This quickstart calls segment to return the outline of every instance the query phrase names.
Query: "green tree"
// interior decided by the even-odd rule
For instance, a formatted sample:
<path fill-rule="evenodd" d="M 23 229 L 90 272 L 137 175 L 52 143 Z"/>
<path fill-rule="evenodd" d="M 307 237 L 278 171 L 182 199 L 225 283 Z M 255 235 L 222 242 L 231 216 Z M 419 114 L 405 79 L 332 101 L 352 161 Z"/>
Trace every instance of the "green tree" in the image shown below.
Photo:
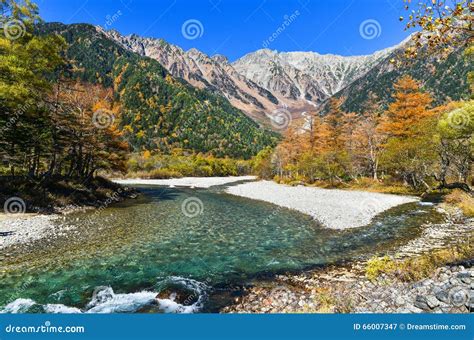
<path fill-rule="evenodd" d="M 11 172 L 15 175 L 15 167 L 28 162 L 30 172 L 35 171 L 38 164 L 39 153 L 44 151 L 47 146 L 48 130 L 48 115 L 42 103 L 51 87 L 48 77 L 63 61 L 60 54 L 65 42 L 57 36 L 38 37 L 33 34 L 34 26 L 40 21 L 37 6 L 28 1 L 1 0 L 0 6 L 2 29 L 0 33 L 0 125 L 4 127 L 0 140 L 0 154 L 11 164 Z"/>

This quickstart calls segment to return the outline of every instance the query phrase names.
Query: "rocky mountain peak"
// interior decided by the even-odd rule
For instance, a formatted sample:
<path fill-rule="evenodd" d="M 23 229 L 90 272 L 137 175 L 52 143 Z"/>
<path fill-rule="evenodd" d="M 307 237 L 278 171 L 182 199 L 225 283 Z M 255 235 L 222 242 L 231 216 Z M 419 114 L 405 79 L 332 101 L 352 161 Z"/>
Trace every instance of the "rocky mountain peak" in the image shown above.
<path fill-rule="evenodd" d="M 225 56 L 218 54 L 211 57 L 195 48 L 185 51 L 178 46 L 169 43 L 162 39 L 146 38 L 134 34 L 125 36 L 114 30 L 102 31 L 111 39 L 116 41 L 131 51 L 157 60 L 174 76 L 185 80 L 195 87 L 208 89 L 225 97 L 235 106 L 251 117 L 261 122 L 268 121 L 267 117 L 276 109 L 282 105 L 289 108 L 291 112 L 302 112 L 306 110 L 312 110 L 332 96 L 354 83 L 389 57 L 393 52 L 402 48 L 406 41 L 396 46 L 379 51 L 370 55 L 352 56 L 345 56 L 330 54 L 321 54 L 309 51 L 282 52 L 268 49 L 261 49 L 245 55 L 231 64 Z"/>
<path fill-rule="evenodd" d="M 221 54 L 216 54 L 211 57 L 211 59 L 212 59 L 218 63 L 223 64 L 229 64 L 229 61 L 227 57 Z"/>

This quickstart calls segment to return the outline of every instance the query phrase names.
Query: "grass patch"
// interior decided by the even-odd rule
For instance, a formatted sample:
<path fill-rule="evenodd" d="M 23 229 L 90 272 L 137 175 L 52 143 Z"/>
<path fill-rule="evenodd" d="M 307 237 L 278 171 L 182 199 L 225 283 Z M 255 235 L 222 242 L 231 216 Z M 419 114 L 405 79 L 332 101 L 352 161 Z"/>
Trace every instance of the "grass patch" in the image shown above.
<path fill-rule="evenodd" d="M 369 260 L 366 266 L 366 276 L 369 280 L 374 281 L 378 279 L 383 274 L 393 278 L 397 278 L 405 282 L 417 281 L 430 276 L 438 267 L 474 258 L 474 245 L 468 240 L 455 246 L 444 249 L 435 250 L 427 254 L 404 260 L 397 261 L 388 256 L 380 257 L 375 257 Z"/>
<path fill-rule="evenodd" d="M 454 190 L 444 198 L 444 202 L 448 204 L 453 205 L 459 208 L 463 211 L 464 215 L 468 217 L 474 217 L 474 197 L 467 193 L 461 190 L 457 189 Z"/>
<path fill-rule="evenodd" d="M 383 273 L 391 273 L 395 270 L 396 266 L 395 261 L 388 256 L 382 257 L 374 257 L 367 262 L 366 269 L 366 276 L 369 280 L 374 281 Z"/>

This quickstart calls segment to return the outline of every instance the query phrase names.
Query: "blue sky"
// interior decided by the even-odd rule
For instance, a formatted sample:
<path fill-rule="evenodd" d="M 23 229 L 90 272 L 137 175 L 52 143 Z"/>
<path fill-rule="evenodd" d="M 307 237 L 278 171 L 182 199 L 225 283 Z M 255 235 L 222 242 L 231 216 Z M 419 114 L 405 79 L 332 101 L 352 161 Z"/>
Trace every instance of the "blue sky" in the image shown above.
<path fill-rule="evenodd" d="M 409 35 L 397 18 L 406 14 L 403 8 L 403 0 L 229 0 L 94 0 L 37 0 L 41 15 L 45 21 L 58 21 L 66 23 L 91 23 L 115 29 L 123 34 L 135 33 L 144 36 L 162 38 L 187 50 L 194 47 L 210 55 L 218 53 L 227 56 L 230 60 L 234 60 L 248 53 L 264 47 L 281 51 L 313 51 L 324 54 L 358 55 L 367 54 L 396 44 Z M 187 21 L 190 31 L 183 34 L 183 26 Z M 192 31 L 193 25 L 198 31 Z M 290 19 L 285 22 L 285 17 Z"/>

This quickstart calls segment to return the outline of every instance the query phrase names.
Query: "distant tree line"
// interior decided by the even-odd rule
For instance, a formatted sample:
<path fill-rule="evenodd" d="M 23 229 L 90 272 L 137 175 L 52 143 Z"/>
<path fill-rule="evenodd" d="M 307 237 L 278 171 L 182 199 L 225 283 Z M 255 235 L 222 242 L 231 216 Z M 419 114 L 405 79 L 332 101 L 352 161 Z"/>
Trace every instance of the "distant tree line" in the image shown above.
<path fill-rule="evenodd" d="M 432 97 L 420 89 L 420 84 L 408 76 L 403 76 L 394 86 L 393 101 L 385 111 L 381 110 L 376 97 L 372 96 L 361 114 L 343 112 L 340 107 L 341 99 L 331 99 L 328 113 L 322 116 L 315 112 L 307 116 L 304 121 L 289 128 L 282 143 L 272 152 L 264 149 L 257 157 L 257 170 L 262 177 L 272 177 L 285 182 L 299 181 L 313 183 L 317 181 L 326 181 L 334 185 L 369 177 L 376 181 L 381 180 L 390 180 L 402 182 L 418 190 L 428 190 L 436 188 L 459 188 L 469 192 L 472 179 L 472 170 L 474 158 L 474 101 L 455 102 L 439 107 L 431 107 Z"/>

